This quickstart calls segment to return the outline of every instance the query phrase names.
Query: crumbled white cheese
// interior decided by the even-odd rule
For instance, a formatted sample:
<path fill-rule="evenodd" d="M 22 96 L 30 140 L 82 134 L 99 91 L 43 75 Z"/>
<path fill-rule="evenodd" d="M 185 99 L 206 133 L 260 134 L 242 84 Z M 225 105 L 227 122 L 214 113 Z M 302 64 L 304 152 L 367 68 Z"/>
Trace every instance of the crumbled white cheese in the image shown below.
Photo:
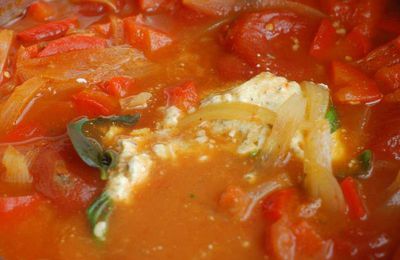
<path fill-rule="evenodd" d="M 179 120 L 182 116 L 182 111 L 178 108 L 174 106 L 171 106 L 165 109 L 165 116 L 163 122 L 163 127 L 165 128 L 169 128 L 176 127 L 179 121 Z"/>
<path fill-rule="evenodd" d="M 121 140 L 122 149 L 119 158 L 118 164 L 115 170 L 111 172 L 109 181 L 107 189 L 112 199 L 116 201 L 128 201 L 131 196 L 131 192 L 138 186 L 145 182 L 147 179 L 151 169 L 153 163 L 150 157 L 147 153 L 140 153 L 137 148 L 137 144 L 133 140 L 129 139 Z"/>

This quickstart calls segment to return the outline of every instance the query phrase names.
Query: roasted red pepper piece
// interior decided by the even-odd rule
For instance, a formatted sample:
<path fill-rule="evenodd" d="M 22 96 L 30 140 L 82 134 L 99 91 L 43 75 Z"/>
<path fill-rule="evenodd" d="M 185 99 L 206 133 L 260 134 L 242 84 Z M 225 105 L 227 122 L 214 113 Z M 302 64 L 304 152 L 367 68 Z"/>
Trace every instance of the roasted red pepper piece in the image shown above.
<path fill-rule="evenodd" d="M 124 77 L 113 77 L 108 81 L 103 84 L 101 84 L 101 88 L 110 95 L 120 98 L 125 96 L 128 92 L 128 91 L 133 89 L 134 87 L 134 80 L 130 78 Z"/>
<path fill-rule="evenodd" d="M 78 27 L 78 22 L 76 18 L 72 18 L 68 19 L 62 20 L 39 25 L 29 29 L 23 31 L 17 34 L 17 38 L 24 43 L 35 43 L 37 42 L 51 40 L 64 36 L 69 29 Z"/>
<path fill-rule="evenodd" d="M 164 48 L 172 44 L 173 43 L 173 39 L 165 33 L 158 30 L 150 27 L 146 25 L 141 22 L 141 17 L 130 17 L 124 19 L 124 23 L 125 35 L 127 41 L 134 47 L 139 49 L 143 51 L 147 54 L 151 54 Z"/>
<path fill-rule="evenodd" d="M 277 191 L 271 194 L 264 199 L 262 203 L 262 206 L 264 218 L 271 222 L 278 221 L 283 215 L 288 213 L 288 211 L 293 204 L 296 198 L 296 191 L 290 188 L 289 189 L 285 189 Z"/>
<path fill-rule="evenodd" d="M 332 63 L 332 80 L 334 92 L 334 98 L 338 101 L 342 103 L 350 104 L 371 103 L 380 101 L 383 97 L 382 93 L 379 90 L 376 83 L 371 79 L 360 71 L 352 66 L 341 62 L 336 61 Z"/>
<path fill-rule="evenodd" d="M 103 92 L 94 90 L 85 90 L 73 96 L 74 103 L 77 110 L 79 114 L 88 116 L 89 117 L 97 117 L 102 115 L 105 116 L 115 114 L 120 110 L 119 104 L 117 100 L 113 97 Z"/>
<path fill-rule="evenodd" d="M 324 19 L 321 23 L 310 50 L 310 54 L 314 57 L 322 60 L 329 59 L 332 57 L 335 46 L 336 40 L 337 42 L 338 36 L 336 30 L 333 26 L 330 20 L 326 19 Z"/>
<path fill-rule="evenodd" d="M 71 36 L 67 36 L 53 41 L 48 44 L 44 49 L 40 51 L 37 57 L 45 57 L 53 55 L 67 52 L 77 50 L 89 49 L 94 48 L 103 48 L 107 47 L 107 42 L 105 39 L 91 36 L 79 35 L 73 35 Z"/>
<path fill-rule="evenodd" d="M 199 96 L 198 96 L 196 88 L 193 82 L 187 82 L 177 86 L 169 87 L 165 89 L 164 90 L 167 100 L 167 105 L 170 106 L 177 106 L 178 108 L 186 110 L 190 108 L 190 107 L 194 107 L 198 105 L 199 101 Z"/>
<path fill-rule="evenodd" d="M 351 177 L 347 177 L 341 182 L 341 186 L 343 193 L 343 194 L 348 206 L 350 217 L 356 220 L 364 219 L 367 217 L 367 213 L 366 209 L 359 192 L 356 181 Z"/>

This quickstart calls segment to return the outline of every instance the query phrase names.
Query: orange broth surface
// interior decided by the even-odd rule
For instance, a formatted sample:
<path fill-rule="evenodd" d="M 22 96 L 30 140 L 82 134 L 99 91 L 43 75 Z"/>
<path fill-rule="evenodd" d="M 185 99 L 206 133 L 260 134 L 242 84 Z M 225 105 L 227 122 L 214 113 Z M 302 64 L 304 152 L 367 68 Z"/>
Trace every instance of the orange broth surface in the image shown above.
<path fill-rule="evenodd" d="M 41 24 L 76 17 L 79 24 L 76 30 L 72 29 L 66 34 L 87 34 L 105 39 L 109 47 L 125 44 L 144 52 L 147 59 L 160 67 L 147 75 L 134 78 L 133 86 L 127 90 L 127 96 L 149 91 L 152 95 L 148 108 L 130 111 L 142 115 L 135 129 L 148 127 L 153 130 L 162 118 L 159 108 L 167 104 L 165 89 L 189 81 L 194 82 L 199 99 L 239 84 L 263 71 L 268 71 L 298 81 L 308 80 L 328 84 L 341 126 L 345 131 L 345 144 L 348 151 L 347 160 L 339 165 L 333 165 L 333 171 L 339 184 L 349 176 L 358 184 L 357 188 L 366 216 L 359 219 L 350 218 L 349 207 L 344 217 L 318 209 L 308 217 L 304 217 L 307 206 L 310 211 L 315 203 L 301 184 L 304 177 L 302 162 L 292 157 L 283 167 L 262 169 L 255 182 L 248 182 L 243 176 L 253 170 L 258 157 L 238 155 L 218 147 L 207 154 L 208 160 L 201 161 L 198 154 L 186 154 L 173 161 L 156 159 L 148 181 L 136 190 L 133 204 L 116 203 L 110 218 L 106 242 L 94 239 L 85 211 L 106 186 L 99 177 L 98 170 L 85 165 L 76 153 L 66 133 L 66 125 L 83 116 L 125 114 L 119 106 L 109 113 L 90 104 L 82 109 L 77 102 L 75 96 L 85 90 L 105 93 L 102 85 L 110 76 L 92 84 L 80 83 L 74 79 L 64 82 L 51 79 L 6 131 L 0 130 L 0 155 L 11 145 L 24 153 L 39 150 L 29 169 L 34 182 L 26 184 L 9 183 L 0 178 L 0 199 L 27 196 L 38 196 L 34 203 L 9 210 L 0 202 L 0 258 L 5 259 L 223 259 L 394 259 L 399 255 L 400 201 L 389 207 L 387 201 L 400 191 L 400 187 L 388 189 L 399 172 L 400 142 L 399 84 L 381 82 L 374 72 L 362 68 L 364 59 L 374 50 L 396 40 L 398 51 L 380 64 L 376 70 L 393 67 L 400 63 L 400 7 L 396 1 L 378 1 L 383 8 L 377 7 L 374 1 L 349 1 L 353 15 L 365 9 L 377 18 L 355 24 L 343 14 L 331 11 L 342 1 L 320 1 L 295 1 L 299 6 L 269 8 L 264 6 L 241 5 L 236 9 L 223 1 L 209 1 L 221 4 L 206 10 L 176 1 L 153 1 L 160 3 L 154 12 L 142 7 L 144 1 L 116 1 L 119 11 L 116 15 L 109 7 L 96 3 L 102 1 L 62 1 L 45 2 L 54 14 L 46 21 L 39 21 L 32 7 L 21 17 L 2 27 L 16 31 L 16 36 L 3 71 L 10 74 L 0 82 L 0 101 L 3 106 L 15 88 L 27 80 L 19 71 L 18 55 L 23 47 L 38 46 L 39 49 L 62 36 L 33 42 L 22 41 L 18 33 Z M 277 55 L 272 62 L 253 57 L 249 49 L 265 50 L 252 40 L 257 39 L 257 33 L 243 37 L 249 48 L 244 48 L 236 38 L 237 28 L 249 14 L 268 11 L 280 14 L 284 12 L 299 14 L 299 18 L 288 18 L 287 23 L 296 25 L 298 19 L 306 23 L 306 33 L 289 32 L 281 41 L 271 39 L 272 53 Z M 242 221 L 235 210 L 241 195 L 252 191 L 279 173 L 286 173 L 295 184 L 291 189 L 296 199 L 284 213 L 275 220 L 266 215 L 262 200 L 258 202 L 247 220 Z M 119 36 L 112 30 L 103 35 L 94 29 L 96 25 L 109 25 L 111 17 L 124 18 L 144 16 L 148 27 L 163 32 L 174 40 L 172 44 L 154 51 L 146 49 L 141 43 L 131 44 L 126 33 Z M 346 28 L 346 34 L 357 28 L 364 28 L 362 32 L 369 45 L 362 54 L 343 44 L 323 57 L 310 54 L 310 49 L 324 19 Z M 372 168 L 365 176 L 348 168 L 350 162 L 367 149 L 373 151 Z M 68 191 L 50 185 L 57 173 L 48 172 L 53 160 L 51 155 L 65 163 L 67 171 L 63 184 L 68 186 Z M 345 79 L 345 86 L 332 76 L 332 62 L 339 62 L 358 71 L 353 79 Z M 291 37 L 298 37 L 300 48 L 297 53 L 280 47 L 290 41 Z M 223 198 L 232 187 L 241 190 L 226 202 Z M 309 15 L 306 8 L 314 8 L 325 17 Z M 362 94 L 351 89 L 358 82 L 369 82 L 361 86 Z M 385 16 L 393 17 L 393 28 L 385 25 Z M 106 93 L 108 100 L 118 105 L 119 98 Z M 100 139 L 103 134 L 92 129 L 92 135 Z M 400 81 L 400 69 L 397 69 L 395 83 Z M 39 59 L 40 52 L 25 59 Z M 6 167 L 1 165 L 0 175 L 6 174 Z M 56 57 L 55 62 L 48 67 L 58 67 Z M 101 9 L 98 14 L 86 13 Z M 375 87 L 371 91 L 370 80 Z M 345 37 L 339 32 L 337 37 Z"/>

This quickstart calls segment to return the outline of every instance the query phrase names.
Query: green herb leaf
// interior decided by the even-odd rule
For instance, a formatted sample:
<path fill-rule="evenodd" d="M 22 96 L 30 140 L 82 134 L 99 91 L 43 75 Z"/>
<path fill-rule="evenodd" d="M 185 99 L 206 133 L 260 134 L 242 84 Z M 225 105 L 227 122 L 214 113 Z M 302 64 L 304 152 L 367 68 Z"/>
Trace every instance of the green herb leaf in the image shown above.
<path fill-rule="evenodd" d="M 365 150 L 358 156 L 358 160 L 360 161 L 363 172 L 364 171 L 367 173 L 369 173 L 372 168 L 373 154 L 371 150 Z"/>
<path fill-rule="evenodd" d="M 111 150 L 104 150 L 100 143 L 94 139 L 86 136 L 83 132 L 83 128 L 85 124 L 93 124 L 108 123 L 128 125 L 131 126 L 137 123 L 140 117 L 139 113 L 134 115 L 115 116 L 105 117 L 101 117 L 94 119 L 90 120 L 85 117 L 79 120 L 72 123 L 68 124 L 67 129 L 68 134 L 74 148 L 82 160 L 89 166 L 100 169 L 101 175 L 101 179 L 105 181 L 108 177 L 108 170 L 113 168 L 115 166 L 117 159 L 117 155 L 115 151 Z"/>
<path fill-rule="evenodd" d="M 328 121 L 330 126 L 331 133 L 333 133 L 338 129 L 340 128 L 340 124 L 337 112 L 333 104 L 330 104 L 327 112 L 325 117 Z"/>
<path fill-rule="evenodd" d="M 107 192 L 103 192 L 91 205 L 87 210 L 87 216 L 89 221 L 92 228 L 93 233 L 96 238 L 104 242 L 106 235 L 108 228 L 108 221 L 113 209 L 113 204 L 111 199 Z"/>

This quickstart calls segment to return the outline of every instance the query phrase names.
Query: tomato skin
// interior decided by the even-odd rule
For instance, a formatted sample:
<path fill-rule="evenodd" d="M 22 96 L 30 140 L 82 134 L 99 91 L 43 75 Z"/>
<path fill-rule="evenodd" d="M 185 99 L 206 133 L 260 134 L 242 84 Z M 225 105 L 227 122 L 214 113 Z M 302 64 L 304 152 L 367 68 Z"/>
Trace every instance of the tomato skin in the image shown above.
<path fill-rule="evenodd" d="M 339 102 L 349 104 L 369 103 L 378 102 L 383 98 L 382 94 L 379 90 L 376 83 L 360 71 L 352 66 L 341 62 L 336 61 L 332 63 L 332 80 L 334 91 L 334 98 Z"/>
<path fill-rule="evenodd" d="M 109 95 L 103 92 L 94 90 L 90 91 L 91 90 L 85 90 L 73 96 L 73 100 L 76 108 L 79 114 L 87 116 L 91 118 L 101 116 L 105 116 L 115 114 L 120 110 L 119 104 L 117 100 Z"/>
<path fill-rule="evenodd" d="M 329 19 L 324 19 L 321 23 L 310 50 L 310 55 L 311 55 L 316 58 L 323 60 L 327 60 L 331 58 L 332 56 L 332 52 L 335 45 L 335 43 L 338 37 L 337 38 L 336 30 L 333 26 Z"/>
<path fill-rule="evenodd" d="M 124 77 L 113 77 L 108 81 L 102 84 L 101 85 L 100 87 L 108 94 L 118 98 L 125 97 L 129 90 L 132 90 L 134 87 L 134 80 L 130 78 Z"/>
<path fill-rule="evenodd" d="M 347 177 L 341 182 L 341 186 L 345 200 L 346 200 L 349 210 L 350 217 L 355 220 L 363 220 L 368 217 L 367 216 L 367 211 L 360 196 L 357 186 L 357 184 L 353 178 L 351 177 Z"/>
<path fill-rule="evenodd" d="M 296 191 L 290 188 L 289 189 L 285 189 L 277 191 L 271 194 L 264 199 L 262 203 L 262 206 L 264 218 L 270 222 L 276 222 L 286 214 L 288 214 L 289 209 L 292 207 L 296 200 Z"/>
<path fill-rule="evenodd" d="M 377 82 L 382 90 L 386 93 L 390 93 L 400 88 L 400 64 L 398 64 L 388 67 L 384 67 L 378 70 L 375 75 L 374 77 Z"/>
<path fill-rule="evenodd" d="M 28 15 L 29 15 L 35 19 L 37 21 L 42 22 L 47 21 L 52 18 L 55 14 L 56 13 L 53 7 L 49 4 L 45 2 L 41 1 L 36 1 L 29 6 L 28 11 Z"/>
<path fill-rule="evenodd" d="M 167 105 L 170 106 L 176 106 L 181 109 L 186 110 L 190 109 L 189 108 L 197 106 L 199 102 L 199 96 L 198 96 L 196 88 L 193 82 L 187 82 L 180 85 L 166 88 L 164 89 L 164 93 L 167 99 Z"/>
<path fill-rule="evenodd" d="M 90 49 L 95 48 L 103 48 L 107 47 L 107 40 L 100 38 L 91 36 L 79 35 L 71 35 L 73 36 L 68 36 L 55 40 L 51 42 L 42 50 L 38 53 L 37 57 L 46 57 L 62 53 L 78 50 Z"/>
<path fill-rule="evenodd" d="M 45 135 L 46 131 L 45 130 L 40 124 L 34 123 L 20 123 L 4 136 L 0 137 L 0 142 L 18 142 L 26 140 L 37 137 L 41 137 Z"/>
<path fill-rule="evenodd" d="M 85 16 L 97 16 L 102 14 L 106 12 L 106 8 L 104 4 L 100 3 L 92 2 L 84 2 L 79 5 L 79 13 Z"/>
<path fill-rule="evenodd" d="M 62 20 L 39 25 L 35 27 L 28 29 L 17 34 L 17 38 L 24 43 L 35 43 L 41 41 L 48 40 L 52 40 L 60 37 L 64 35 L 69 29 L 78 27 L 78 22 L 76 18 L 72 18 L 68 19 Z"/>
<path fill-rule="evenodd" d="M 309 48 L 318 25 L 313 21 L 291 12 L 269 10 L 255 13 L 246 13 L 240 16 L 231 24 L 222 37 L 223 43 L 230 52 L 236 55 L 250 65 L 256 73 L 267 71 L 298 81 L 307 80 L 311 80 L 320 81 L 324 79 L 324 68 L 321 68 L 314 60 L 309 58 Z"/>
<path fill-rule="evenodd" d="M 374 74 L 380 69 L 384 67 L 388 67 L 400 63 L 400 36 L 388 43 L 377 48 L 373 50 L 367 55 L 362 59 L 357 61 L 357 65 L 360 69 L 366 73 L 370 74 Z"/>
<path fill-rule="evenodd" d="M 125 37 L 128 43 L 132 45 L 135 48 L 137 48 L 143 51 L 148 55 L 154 54 L 156 52 L 169 46 L 173 43 L 173 39 L 165 33 L 158 30 L 145 25 L 142 21 L 143 20 L 141 16 L 135 17 L 129 17 L 124 19 L 124 23 Z"/>
<path fill-rule="evenodd" d="M 35 190 L 50 200 L 56 205 L 65 210 L 69 211 L 85 209 L 99 192 L 99 188 L 94 183 L 83 178 L 79 175 L 71 171 L 63 157 L 52 147 L 45 147 L 40 152 L 41 156 L 37 157 L 32 166 L 33 183 Z M 83 166 L 85 171 L 89 171 Z M 75 157 L 77 161 L 80 159 Z"/>

